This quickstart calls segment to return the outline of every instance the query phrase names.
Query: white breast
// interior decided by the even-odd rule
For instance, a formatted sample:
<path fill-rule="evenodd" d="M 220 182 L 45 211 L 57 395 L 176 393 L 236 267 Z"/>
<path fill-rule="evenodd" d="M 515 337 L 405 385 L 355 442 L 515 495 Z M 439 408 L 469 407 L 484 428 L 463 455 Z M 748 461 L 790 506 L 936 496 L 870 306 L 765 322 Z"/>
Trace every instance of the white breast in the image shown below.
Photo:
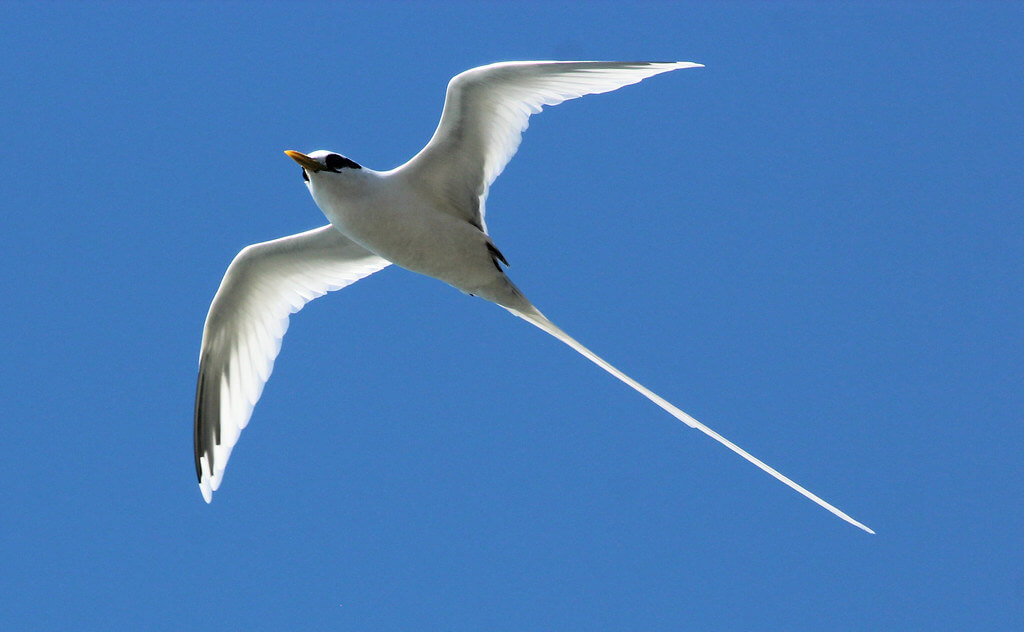
<path fill-rule="evenodd" d="M 378 255 L 404 268 L 439 279 L 466 292 L 473 293 L 475 289 L 493 283 L 500 275 L 490 259 L 486 246 L 487 236 L 473 225 L 435 207 L 436 202 L 422 195 L 389 172 L 384 173 L 363 169 L 364 173 L 318 174 L 311 179 L 310 190 L 319 208 L 335 227 L 348 237 Z"/>

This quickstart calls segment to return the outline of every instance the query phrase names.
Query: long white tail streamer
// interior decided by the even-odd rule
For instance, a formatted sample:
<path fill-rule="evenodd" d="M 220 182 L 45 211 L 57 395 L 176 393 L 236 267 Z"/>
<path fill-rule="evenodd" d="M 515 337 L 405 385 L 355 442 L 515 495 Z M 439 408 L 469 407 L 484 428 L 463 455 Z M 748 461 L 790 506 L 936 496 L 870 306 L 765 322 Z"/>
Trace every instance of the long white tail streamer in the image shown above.
<path fill-rule="evenodd" d="M 685 424 L 704 433 L 823 508 L 847 522 L 871 534 L 875 533 L 872 529 L 861 523 L 798 484 L 678 408 L 613 366 L 567 334 L 534 308 L 528 312 L 506 307 L 508 311 L 532 324 L 561 341 L 603 369 L 641 394 Z"/>

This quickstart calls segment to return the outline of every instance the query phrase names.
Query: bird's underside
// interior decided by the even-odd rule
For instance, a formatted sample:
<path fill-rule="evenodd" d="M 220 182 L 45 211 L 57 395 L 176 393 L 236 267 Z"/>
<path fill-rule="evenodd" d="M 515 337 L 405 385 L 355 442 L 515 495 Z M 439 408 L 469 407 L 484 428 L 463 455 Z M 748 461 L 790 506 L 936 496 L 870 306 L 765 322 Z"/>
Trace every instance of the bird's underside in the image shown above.
<path fill-rule="evenodd" d="M 706 434 L 825 509 L 865 531 L 874 532 L 756 458 L 606 362 L 549 321 L 504 274 L 505 258 L 488 236 L 484 216 L 488 188 L 517 149 L 529 116 L 546 106 L 588 94 L 610 91 L 662 72 L 699 65 L 686 62 L 510 62 L 470 69 L 450 81 L 440 124 L 427 146 L 406 164 L 390 172 L 374 172 L 334 153 L 319 151 L 308 155 L 287 151 L 301 166 L 312 195 L 332 224 L 314 230 L 244 248 L 231 263 L 210 308 L 202 340 L 195 412 L 195 459 L 200 486 L 207 503 L 220 484 L 226 462 L 271 373 L 290 315 L 314 298 L 357 281 L 393 263 L 443 280 L 463 291 L 495 303 L 555 337 L 687 425 Z"/>

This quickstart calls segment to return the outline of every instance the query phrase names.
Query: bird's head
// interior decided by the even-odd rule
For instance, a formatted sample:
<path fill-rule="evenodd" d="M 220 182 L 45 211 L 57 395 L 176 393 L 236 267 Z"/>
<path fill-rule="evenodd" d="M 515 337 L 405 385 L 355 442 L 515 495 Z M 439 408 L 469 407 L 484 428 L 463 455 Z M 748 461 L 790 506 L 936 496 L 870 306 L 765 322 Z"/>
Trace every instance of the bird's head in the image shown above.
<path fill-rule="evenodd" d="M 361 170 L 361 166 L 350 159 L 336 153 L 324 150 L 319 150 L 306 154 L 291 149 L 284 152 L 303 168 L 303 180 L 311 187 L 311 179 L 329 174 L 342 174 L 349 170 Z"/>

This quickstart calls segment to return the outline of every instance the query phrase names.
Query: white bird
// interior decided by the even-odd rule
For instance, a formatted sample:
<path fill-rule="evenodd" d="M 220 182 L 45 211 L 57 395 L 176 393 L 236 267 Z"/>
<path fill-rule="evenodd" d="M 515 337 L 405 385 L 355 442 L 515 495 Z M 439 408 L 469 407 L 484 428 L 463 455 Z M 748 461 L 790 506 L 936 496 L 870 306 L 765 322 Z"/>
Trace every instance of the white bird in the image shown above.
<path fill-rule="evenodd" d="M 585 95 L 608 92 L 672 70 L 702 66 L 692 62 L 566 62 L 532 61 L 497 63 L 467 70 L 450 79 L 439 125 L 427 145 L 406 164 L 385 173 L 364 168 L 340 154 L 321 150 L 306 155 L 295 151 L 284 152 L 302 166 L 307 188 L 330 224 L 306 232 L 246 247 L 233 259 L 211 304 L 202 337 L 194 423 L 194 443 L 197 475 L 204 499 L 209 503 L 221 482 L 225 465 L 271 373 L 290 315 L 310 301 L 375 273 L 392 263 L 443 281 L 464 292 L 491 301 L 560 340 L 692 428 L 700 430 L 828 511 L 871 534 L 875 532 L 773 469 L 603 360 L 548 320 L 507 277 L 501 265 L 507 262 L 488 234 L 484 219 L 489 187 L 517 150 L 530 116 L 545 107 Z"/>

